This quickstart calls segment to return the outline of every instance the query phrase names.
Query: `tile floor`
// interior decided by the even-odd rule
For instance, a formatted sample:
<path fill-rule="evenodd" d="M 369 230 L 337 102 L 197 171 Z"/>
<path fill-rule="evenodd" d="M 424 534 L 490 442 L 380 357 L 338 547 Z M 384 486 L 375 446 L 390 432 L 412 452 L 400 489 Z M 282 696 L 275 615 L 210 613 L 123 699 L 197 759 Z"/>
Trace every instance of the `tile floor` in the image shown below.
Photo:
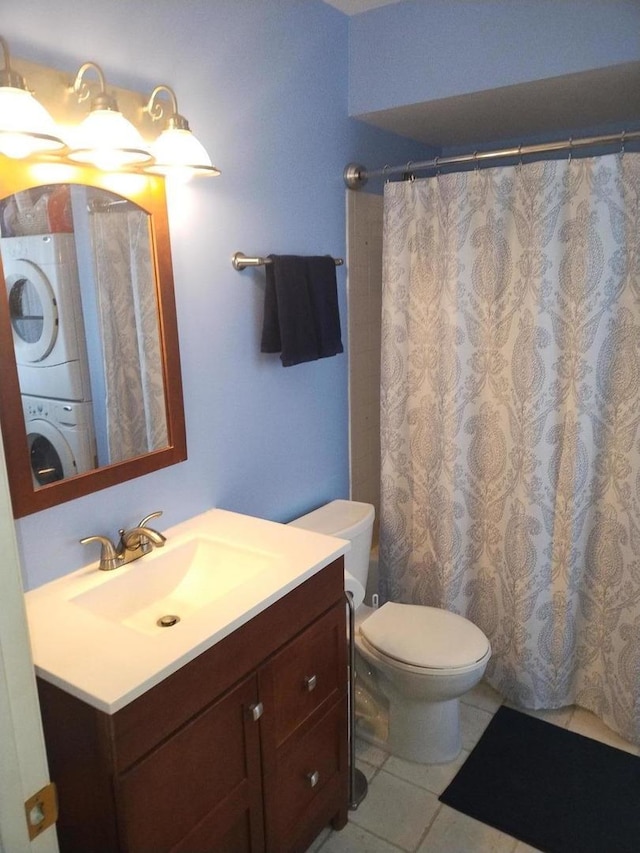
<path fill-rule="evenodd" d="M 458 812 L 439 802 L 438 796 L 451 781 L 502 702 L 502 698 L 487 684 L 482 683 L 467 695 L 461 705 L 463 751 L 454 762 L 444 765 L 419 765 L 398 759 L 362 741 L 357 742 L 357 764 L 369 781 L 368 796 L 356 811 L 350 812 L 348 825 L 340 833 L 324 829 L 307 853 L 435 853 L 536 853 L 534 848 Z M 639 748 L 623 740 L 591 713 L 579 708 L 570 707 L 553 711 L 529 712 L 545 720 L 635 754 L 640 754 Z"/>

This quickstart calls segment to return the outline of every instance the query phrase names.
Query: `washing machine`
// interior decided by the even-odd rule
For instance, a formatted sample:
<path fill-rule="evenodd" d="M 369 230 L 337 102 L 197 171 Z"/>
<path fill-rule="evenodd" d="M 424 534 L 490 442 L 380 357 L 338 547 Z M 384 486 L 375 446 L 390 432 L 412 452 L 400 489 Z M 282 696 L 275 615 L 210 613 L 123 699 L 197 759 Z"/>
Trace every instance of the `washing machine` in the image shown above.
<path fill-rule="evenodd" d="M 97 465 L 96 443 L 91 403 L 52 399 L 23 395 L 22 399 L 34 488 L 94 469 Z"/>
<path fill-rule="evenodd" d="M 1 238 L 0 247 L 8 296 L 15 352 L 22 394 L 76 401 L 91 400 L 88 365 L 74 235 L 66 233 Z"/>

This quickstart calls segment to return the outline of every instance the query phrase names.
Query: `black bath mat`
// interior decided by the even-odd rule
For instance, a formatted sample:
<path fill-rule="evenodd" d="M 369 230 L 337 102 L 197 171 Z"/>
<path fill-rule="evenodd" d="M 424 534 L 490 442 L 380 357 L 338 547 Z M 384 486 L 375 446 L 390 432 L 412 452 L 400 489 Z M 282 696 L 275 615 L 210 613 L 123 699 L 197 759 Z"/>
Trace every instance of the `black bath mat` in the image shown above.
<path fill-rule="evenodd" d="M 638 853 L 640 849 L 640 758 L 506 707 L 501 707 L 452 782 L 439 798 L 442 802 L 478 820 L 548 853 Z"/>

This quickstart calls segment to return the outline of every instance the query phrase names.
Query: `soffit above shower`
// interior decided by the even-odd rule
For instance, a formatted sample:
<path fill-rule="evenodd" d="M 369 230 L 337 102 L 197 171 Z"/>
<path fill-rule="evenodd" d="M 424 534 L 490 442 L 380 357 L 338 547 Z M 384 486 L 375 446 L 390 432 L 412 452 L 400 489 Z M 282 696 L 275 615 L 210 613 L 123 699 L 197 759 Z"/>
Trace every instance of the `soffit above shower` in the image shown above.
<path fill-rule="evenodd" d="M 640 62 L 630 62 L 609 67 L 434 100 L 355 115 L 354 117 L 371 125 L 437 148 L 445 149 L 497 141 L 543 137 L 559 132 L 589 130 L 609 125 L 637 126 L 640 121 Z"/>
<path fill-rule="evenodd" d="M 369 112 L 356 107 L 351 113 L 352 117 L 379 128 L 443 151 L 476 145 L 480 149 L 484 143 L 532 141 L 560 134 L 579 136 L 602 131 L 606 125 L 636 129 L 640 124 L 640 61 L 636 61 L 637 50 L 625 42 L 623 34 L 634 27 L 621 24 L 628 18 L 618 16 L 607 30 L 610 43 L 606 54 L 610 63 L 601 67 L 596 63 L 590 67 L 584 63 L 606 56 L 595 45 L 594 36 L 597 26 L 591 21 L 585 32 L 586 45 L 567 64 L 567 74 L 546 77 L 540 74 L 512 85 L 485 89 L 458 93 L 425 101 L 403 104 Z M 396 4 L 399 0 L 323 0 L 351 17 Z M 555 62 L 552 44 L 548 48 L 550 67 L 559 68 L 563 62 Z M 534 56 L 528 55 L 528 69 L 540 72 Z M 500 78 L 500 72 L 493 75 L 479 74 L 478 83 L 491 77 Z M 424 20 L 415 16 L 406 19 L 410 25 Z M 606 0 L 599 0 L 599 6 L 607 13 Z M 571 62 L 584 65 L 571 72 Z M 609 27 L 606 13 L 600 23 Z M 560 15 L 559 22 L 561 37 L 564 18 Z M 402 11 L 398 10 L 398 20 L 405 20 Z M 449 17 L 441 19 L 443 23 L 453 20 Z M 415 91 L 415 86 L 408 86 L 408 92 Z"/>
<path fill-rule="evenodd" d="M 394 4 L 402 0 L 324 0 L 324 2 L 350 16 L 384 6 Z"/>

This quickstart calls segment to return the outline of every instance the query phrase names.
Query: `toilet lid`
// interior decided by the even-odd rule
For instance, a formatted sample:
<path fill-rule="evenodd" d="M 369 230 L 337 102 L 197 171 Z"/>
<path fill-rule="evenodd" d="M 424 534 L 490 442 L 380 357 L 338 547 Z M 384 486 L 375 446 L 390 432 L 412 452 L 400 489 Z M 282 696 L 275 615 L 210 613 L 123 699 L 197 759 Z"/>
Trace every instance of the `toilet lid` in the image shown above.
<path fill-rule="evenodd" d="M 360 631 L 368 642 L 384 655 L 410 665 L 428 668 L 452 668 L 466 666 L 483 658 L 489 650 L 490 646 L 488 639 L 480 629 L 466 618 L 448 611 L 431 607 L 387 602 L 361 624 Z"/>

